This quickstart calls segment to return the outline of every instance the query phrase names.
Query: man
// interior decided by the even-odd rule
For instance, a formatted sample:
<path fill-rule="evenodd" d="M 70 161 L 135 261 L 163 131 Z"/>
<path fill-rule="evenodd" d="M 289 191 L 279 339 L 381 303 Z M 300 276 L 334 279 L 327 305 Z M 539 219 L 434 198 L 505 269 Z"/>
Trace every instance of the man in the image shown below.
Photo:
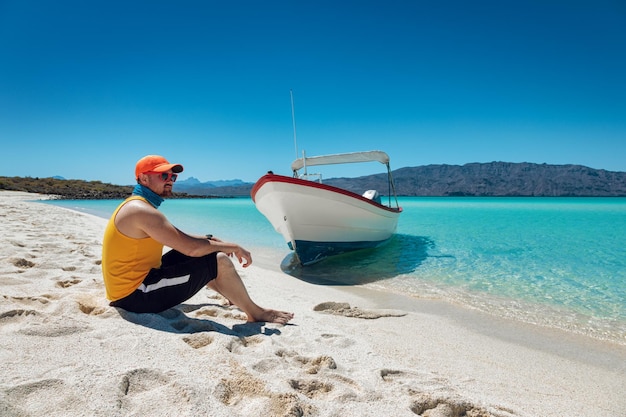
<path fill-rule="evenodd" d="M 164 197 L 171 196 L 173 184 L 184 166 L 178 164 L 171 164 L 162 156 L 148 155 L 138 161 L 135 168 L 136 185 L 132 195 L 117 208 L 110 219 L 104 234 L 102 257 L 102 268 L 107 297 L 113 306 L 137 313 L 160 312 L 186 301 L 206 286 L 221 294 L 247 314 L 248 322 L 265 322 L 286 323 L 293 317 L 292 313 L 262 308 L 252 301 L 229 256 L 235 256 L 245 269 L 252 263 L 251 254 L 239 245 L 222 241 L 209 235 L 205 237 L 192 236 L 181 231 L 171 224 L 158 209 Z M 163 246 L 173 249 L 162 256 Z"/>

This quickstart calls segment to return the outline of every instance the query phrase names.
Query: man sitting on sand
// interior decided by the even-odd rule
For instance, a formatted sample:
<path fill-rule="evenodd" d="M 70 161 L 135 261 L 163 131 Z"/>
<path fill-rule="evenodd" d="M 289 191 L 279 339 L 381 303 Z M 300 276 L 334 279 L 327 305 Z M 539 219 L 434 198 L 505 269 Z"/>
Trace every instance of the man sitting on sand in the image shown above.
<path fill-rule="evenodd" d="M 162 213 L 157 210 L 164 197 L 171 196 L 173 184 L 184 166 L 178 164 L 171 164 L 162 156 L 148 155 L 138 161 L 135 170 L 137 183 L 131 197 L 127 199 L 115 210 L 105 230 L 102 253 L 102 268 L 107 298 L 111 301 L 110 305 L 138 313 L 157 313 L 175 306 L 189 299 L 206 286 L 221 294 L 246 313 L 249 322 L 265 322 L 286 323 L 294 317 L 292 313 L 262 308 L 252 301 L 230 257 L 234 255 L 245 269 L 252 263 L 251 254 L 239 245 L 222 241 L 209 235 L 201 237 L 188 235 L 172 225 Z M 163 246 L 173 248 L 162 256 Z"/>

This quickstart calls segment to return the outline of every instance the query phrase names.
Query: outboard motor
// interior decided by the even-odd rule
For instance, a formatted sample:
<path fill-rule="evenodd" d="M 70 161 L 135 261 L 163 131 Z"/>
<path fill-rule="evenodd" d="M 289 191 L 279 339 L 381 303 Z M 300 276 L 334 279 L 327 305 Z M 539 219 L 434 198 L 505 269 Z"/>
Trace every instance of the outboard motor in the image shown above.
<path fill-rule="evenodd" d="M 377 190 L 367 190 L 361 195 L 364 197 L 374 201 L 379 204 L 381 204 L 381 199 L 379 194 Z"/>

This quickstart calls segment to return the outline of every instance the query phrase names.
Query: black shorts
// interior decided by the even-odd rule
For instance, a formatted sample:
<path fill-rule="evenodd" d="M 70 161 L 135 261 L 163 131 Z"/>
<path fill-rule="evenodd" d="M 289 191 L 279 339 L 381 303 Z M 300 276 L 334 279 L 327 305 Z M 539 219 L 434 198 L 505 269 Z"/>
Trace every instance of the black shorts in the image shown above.
<path fill-rule="evenodd" d="M 172 249 L 162 256 L 162 263 L 160 268 L 152 268 L 138 289 L 122 299 L 111 302 L 111 306 L 123 308 L 125 310 L 138 313 L 158 313 L 175 306 L 191 298 L 217 276 L 217 253 L 213 253 L 200 257 L 190 257 Z"/>

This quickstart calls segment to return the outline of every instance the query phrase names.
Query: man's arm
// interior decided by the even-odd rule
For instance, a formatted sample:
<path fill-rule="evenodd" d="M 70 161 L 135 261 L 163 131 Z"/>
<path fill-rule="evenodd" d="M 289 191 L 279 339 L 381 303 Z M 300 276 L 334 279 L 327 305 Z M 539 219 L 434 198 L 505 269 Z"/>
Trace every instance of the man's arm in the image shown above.
<path fill-rule="evenodd" d="M 250 253 L 238 245 L 221 241 L 215 238 L 210 240 L 205 237 L 192 236 L 180 230 L 170 223 L 164 214 L 140 201 L 133 201 L 126 204 L 120 211 L 116 220 L 116 224 L 121 232 L 132 237 L 149 237 L 188 256 L 199 257 L 215 252 L 223 252 L 229 255 L 235 255 L 239 261 L 245 267 L 250 265 L 252 261 Z"/>

